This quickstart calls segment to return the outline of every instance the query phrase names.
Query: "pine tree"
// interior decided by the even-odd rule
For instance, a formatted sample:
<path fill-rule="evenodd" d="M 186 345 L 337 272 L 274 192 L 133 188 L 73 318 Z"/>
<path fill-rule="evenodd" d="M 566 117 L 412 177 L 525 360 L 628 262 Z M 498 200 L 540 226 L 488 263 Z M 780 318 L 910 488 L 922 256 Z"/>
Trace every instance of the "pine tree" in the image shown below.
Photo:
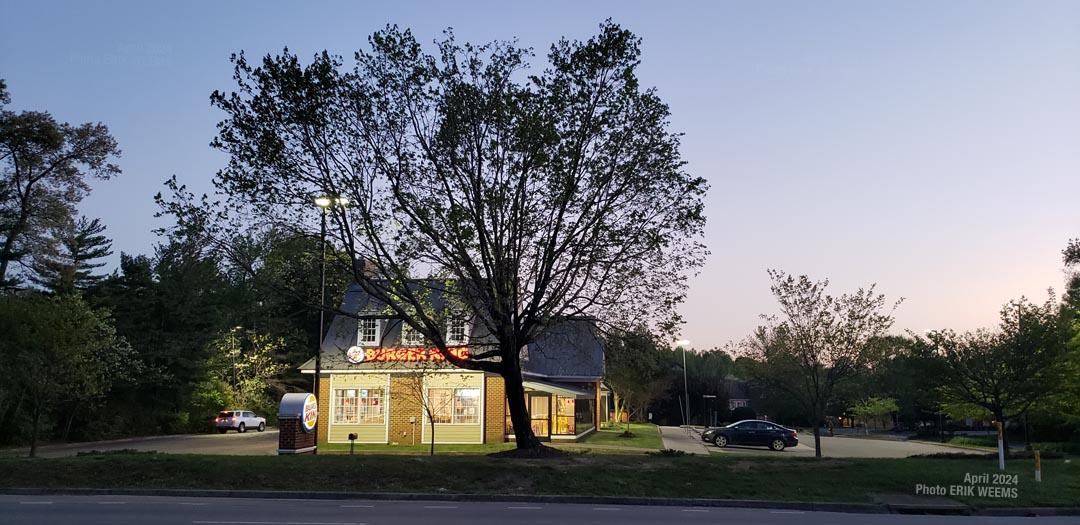
<path fill-rule="evenodd" d="M 82 217 L 77 220 L 66 220 L 52 228 L 42 253 L 35 257 L 32 266 L 34 273 L 31 277 L 31 281 L 56 295 L 64 295 L 93 286 L 104 277 L 93 273 L 95 269 L 102 267 L 106 263 L 97 261 L 112 254 L 111 246 L 112 241 L 103 234 L 106 228 L 96 218 L 92 220 Z"/>

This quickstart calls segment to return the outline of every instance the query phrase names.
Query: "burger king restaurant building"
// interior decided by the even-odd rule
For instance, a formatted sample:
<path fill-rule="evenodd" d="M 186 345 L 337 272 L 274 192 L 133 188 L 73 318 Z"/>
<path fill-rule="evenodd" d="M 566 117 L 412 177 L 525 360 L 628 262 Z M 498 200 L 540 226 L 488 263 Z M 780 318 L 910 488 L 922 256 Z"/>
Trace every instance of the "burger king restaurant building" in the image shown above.
<path fill-rule="evenodd" d="M 398 319 L 364 318 L 364 314 L 386 310 L 355 284 L 348 291 L 340 310 L 361 316 L 336 315 L 321 346 L 317 434 L 319 443 L 349 443 L 350 434 L 356 434 L 356 443 L 409 445 L 429 443 L 433 434 L 436 444 L 468 444 L 501 443 L 513 439 L 503 380 L 500 375 L 454 367 L 435 349 L 425 345 L 423 339 Z M 603 346 L 593 323 L 586 319 L 567 319 L 549 325 L 536 342 L 521 350 L 522 375 L 533 433 L 542 440 L 575 441 L 596 430 L 606 412 L 607 392 L 601 386 L 604 365 Z M 449 321 L 445 334 L 455 356 L 468 357 L 469 343 L 481 337 L 468 320 Z M 302 373 L 315 374 L 314 358 L 301 366 Z"/>

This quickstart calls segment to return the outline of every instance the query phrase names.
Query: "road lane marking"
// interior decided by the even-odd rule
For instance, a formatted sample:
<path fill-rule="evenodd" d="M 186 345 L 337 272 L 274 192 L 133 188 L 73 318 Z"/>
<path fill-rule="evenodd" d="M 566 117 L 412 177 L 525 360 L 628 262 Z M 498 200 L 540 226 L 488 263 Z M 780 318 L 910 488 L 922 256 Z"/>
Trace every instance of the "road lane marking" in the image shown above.
<path fill-rule="evenodd" d="M 455 506 L 425 506 L 422 508 L 429 509 L 455 509 L 459 507 Z"/>
<path fill-rule="evenodd" d="M 192 524 L 219 525 L 366 525 L 366 523 L 348 522 L 296 522 L 274 521 L 193 521 Z"/>
<path fill-rule="evenodd" d="M 50 505 L 54 503 L 51 501 L 20 501 L 20 504 L 33 505 Z"/>
<path fill-rule="evenodd" d="M 542 508 L 543 507 L 535 506 L 509 506 L 508 509 L 529 510 L 538 510 Z"/>

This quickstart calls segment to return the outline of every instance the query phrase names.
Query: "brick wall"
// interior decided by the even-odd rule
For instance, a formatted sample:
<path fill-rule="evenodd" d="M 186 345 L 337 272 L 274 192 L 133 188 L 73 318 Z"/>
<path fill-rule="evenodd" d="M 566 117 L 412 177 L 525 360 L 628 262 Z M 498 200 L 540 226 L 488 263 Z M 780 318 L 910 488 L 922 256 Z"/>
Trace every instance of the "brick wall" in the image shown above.
<path fill-rule="evenodd" d="M 506 406 L 504 381 L 502 377 L 496 376 L 486 376 L 485 381 L 485 403 L 484 427 L 485 443 L 501 443 L 505 441 L 505 410 Z"/>
<path fill-rule="evenodd" d="M 320 445 L 328 443 L 329 427 L 329 422 L 331 417 L 330 404 L 330 399 L 332 395 L 330 388 L 330 379 L 328 375 L 319 379 L 319 399 L 317 399 L 318 411 L 317 427 L 318 441 Z"/>
<path fill-rule="evenodd" d="M 279 420 L 279 449 L 296 450 L 314 446 L 315 444 L 315 433 L 305 432 L 302 427 L 302 421 L 298 418 L 293 419 L 283 419 Z"/>
<path fill-rule="evenodd" d="M 389 432 L 390 443 L 397 443 L 403 445 L 409 445 L 413 443 L 413 433 L 415 428 L 415 441 L 417 445 L 421 444 L 422 424 L 424 416 L 421 404 L 415 393 L 416 387 L 414 379 L 406 375 L 396 374 L 390 375 Z M 415 425 L 409 422 L 410 417 L 416 417 Z"/>

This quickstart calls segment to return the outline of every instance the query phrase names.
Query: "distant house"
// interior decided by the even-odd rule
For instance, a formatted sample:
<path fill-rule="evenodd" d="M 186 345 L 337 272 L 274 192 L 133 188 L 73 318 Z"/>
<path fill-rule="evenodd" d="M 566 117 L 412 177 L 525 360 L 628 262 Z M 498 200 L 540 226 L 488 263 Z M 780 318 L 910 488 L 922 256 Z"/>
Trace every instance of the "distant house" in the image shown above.
<path fill-rule="evenodd" d="M 335 315 L 320 348 L 318 442 L 323 443 L 347 443 L 349 434 L 357 434 L 357 443 L 428 443 L 431 428 L 420 400 L 425 400 L 435 413 L 435 443 L 495 443 L 514 439 L 501 375 L 455 368 L 417 332 L 389 314 L 387 308 L 356 284 L 348 289 L 339 310 L 353 315 Z M 534 343 L 521 350 L 521 367 L 533 432 L 540 440 L 576 440 L 595 430 L 601 424 L 597 403 L 602 398 L 601 383 L 604 373 L 603 343 L 592 320 L 576 317 L 552 323 Z M 444 335 L 455 355 L 464 357 L 495 341 L 469 314 L 448 315 Z M 430 293 L 430 301 L 436 309 L 446 306 L 437 289 Z M 313 358 L 300 367 L 303 373 L 315 374 Z"/>
<path fill-rule="evenodd" d="M 739 381 L 733 377 L 728 377 L 724 384 L 725 393 L 728 400 L 728 407 L 730 411 L 741 407 L 751 407 L 751 402 L 750 397 L 746 383 Z"/>

